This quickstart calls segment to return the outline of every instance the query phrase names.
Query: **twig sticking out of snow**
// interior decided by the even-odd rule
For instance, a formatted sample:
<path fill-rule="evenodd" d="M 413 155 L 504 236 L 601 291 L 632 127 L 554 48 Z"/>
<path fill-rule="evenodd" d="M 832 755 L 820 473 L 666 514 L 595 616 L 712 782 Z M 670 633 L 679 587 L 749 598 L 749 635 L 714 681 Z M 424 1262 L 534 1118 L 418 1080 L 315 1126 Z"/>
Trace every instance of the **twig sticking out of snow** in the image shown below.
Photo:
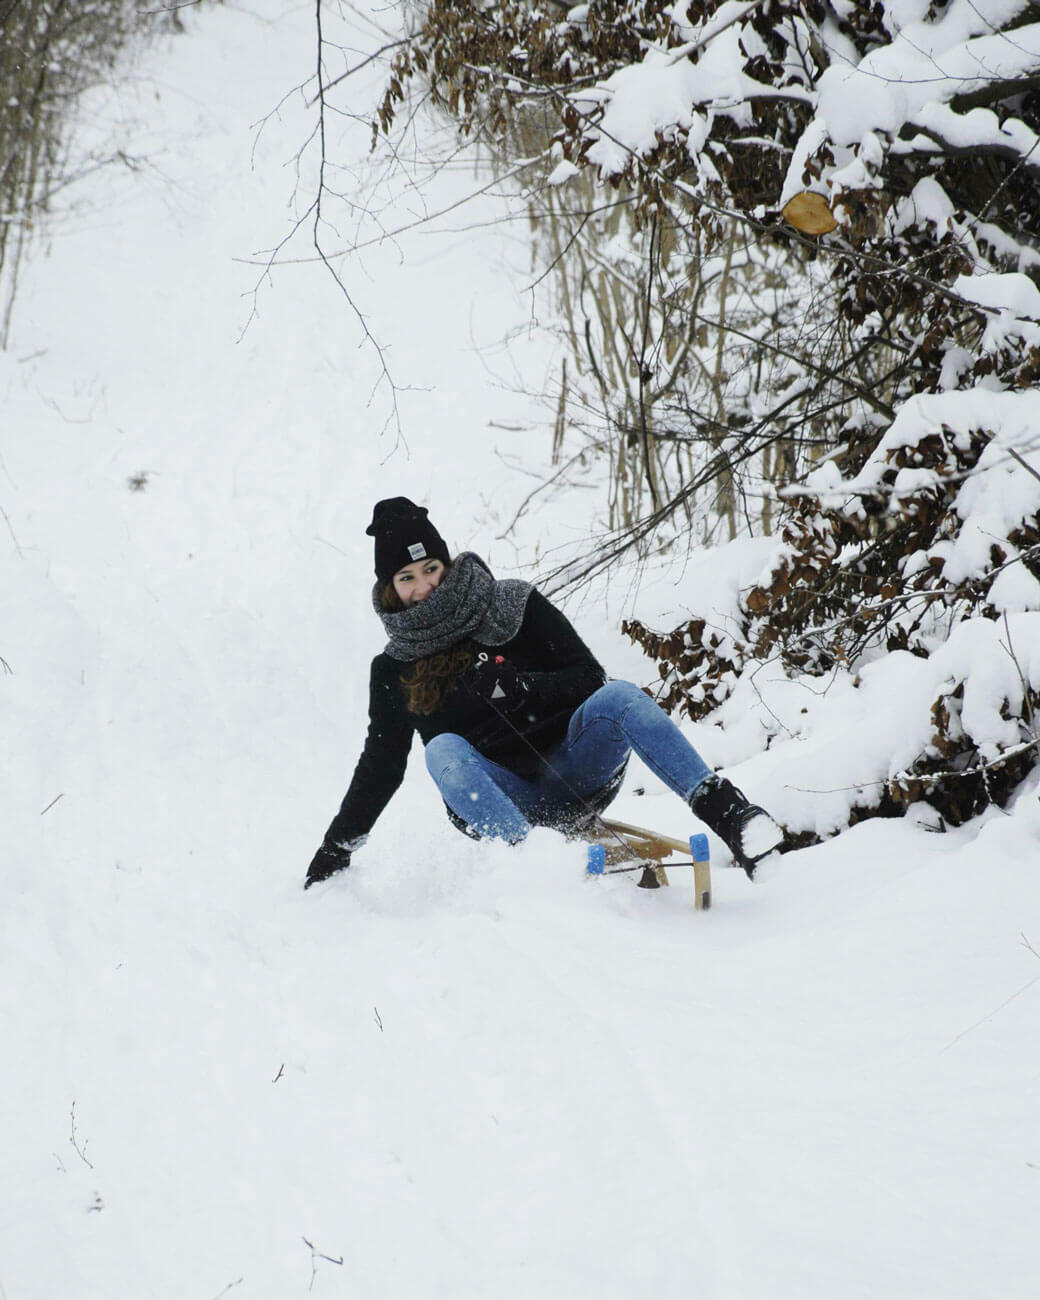
<path fill-rule="evenodd" d="M 963 1031 L 948 1043 L 942 1052 L 947 1051 L 963 1038 L 976 1029 L 993 1018 L 1003 1009 L 1029 989 L 1040 981 L 1040 976 L 1036 976 L 1010 996 L 990 1013 Z"/>
<path fill-rule="evenodd" d="M 215 1298 L 215 1300 L 220 1300 L 230 1291 L 244 1282 L 244 1277 L 240 1277 L 240 1278 L 228 1284 Z"/>
<path fill-rule="evenodd" d="M 312 1290 L 317 1271 L 317 1261 L 321 1259 L 341 1267 L 344 1263 L 344 1259 L 342 1256 L 337 1259 L 329 1256 L 319 1251 L 306 1237 L 302 1237 L 303 1242 L 311 1251 L 312 1275 L 308 1289 Z"/>
<path fill-rule="evenodd" d="M 917 782 L 927 786 L 941 781 L 980 775 L 984 776 L 990 770 L 1040 745 L 1040 737 L 1031 740 L 1004 750 L 998 757 L 978 765 L 958 770 L 950 769 L 945 771 L 921 773 L 905 770 L 896 773 L 886 778 L 857 782 L 846 786 L 829 789 L 814 789 L 792 786 L 787 787 L 802 793 L 823 795 L 850 792 L 907 781 Z"/>
<path fill-rule="evenodd" d="M 1013 458 L 1029 473 L 1040 481 L 1040 473 L 1035 469 L 1013 448 L 1009 447 L 1007 450 L 1009 455 Z"/>
<path fill-rule="evenodd" d="M 84 1152 L 89 1142 L 84 1142 L 81 1147 L 79 1143 L 77 1135 L 75 1113 L 76 1103 L 73 1101 L 70 1114 L 71 1126 L 69 1141 L 85 1165 L 91 1169 L 95 1168 Z"/>

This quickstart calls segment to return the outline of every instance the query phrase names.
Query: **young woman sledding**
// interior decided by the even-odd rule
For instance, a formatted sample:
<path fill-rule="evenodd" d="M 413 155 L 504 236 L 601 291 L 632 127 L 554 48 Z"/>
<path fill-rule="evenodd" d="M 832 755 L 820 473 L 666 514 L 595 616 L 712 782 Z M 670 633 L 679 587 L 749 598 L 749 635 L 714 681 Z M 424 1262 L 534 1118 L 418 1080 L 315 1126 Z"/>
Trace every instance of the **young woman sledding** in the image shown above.
<path fill-rule="evenodd" d="M 374 606 L 390 640 L 371 665 L 369 726 L 365 745 L 346 795 L 306 873 L 305 889 L 345 868 L 402 781 L 414 731 L 423 739 L 427 767 L 456 826 L 472 836 L 520 842 L 534 824 L 572 832 L 592 823 L 617 794 L 632 750 L 723 840 L 750 877 L 760 859 L 780 845 L 783 834 L 770 816 L 708 767 L 670 719 L 642 690 L 627 681 L 611 680 L 562 614 L 528 582 L 495 579 L 479 556 L 465 551 L 453 559 L 425 509 L 401 497 L 378 502 L 367 533 L 375 538 Z"/>

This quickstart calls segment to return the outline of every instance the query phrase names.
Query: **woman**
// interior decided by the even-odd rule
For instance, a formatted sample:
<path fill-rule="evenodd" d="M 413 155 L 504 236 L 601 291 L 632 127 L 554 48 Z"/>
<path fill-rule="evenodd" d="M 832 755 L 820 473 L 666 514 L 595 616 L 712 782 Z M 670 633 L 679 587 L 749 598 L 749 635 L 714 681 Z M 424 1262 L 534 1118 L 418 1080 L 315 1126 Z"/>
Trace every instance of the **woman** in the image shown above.
<path fill-rule="evenodd" d="M 377 503 L 367 534 L 375 538 L 374 605 L 390 640 L 371 665 L 369 732 L 348 792 L 308 870 L 305 888 L 345 868 L 402 781 L 414 731 L 423 739 L 427 766 L 454 824 L 476 838 L 491 836 L 517 844 L 535 824 L 573 832 L 592 823 L 618 792 L 632 750 L 721 837 L 750 876 L 759 860 L 781 844 L 782 834 L 769 815 L 712 772 L 663 711 L 631 682 L 611 681 L 565 617 L 530 584 L 517 580 L 496 581 L 480 558 L 466 551 L 453 559 L 425 509 L 400 496 Z"/>

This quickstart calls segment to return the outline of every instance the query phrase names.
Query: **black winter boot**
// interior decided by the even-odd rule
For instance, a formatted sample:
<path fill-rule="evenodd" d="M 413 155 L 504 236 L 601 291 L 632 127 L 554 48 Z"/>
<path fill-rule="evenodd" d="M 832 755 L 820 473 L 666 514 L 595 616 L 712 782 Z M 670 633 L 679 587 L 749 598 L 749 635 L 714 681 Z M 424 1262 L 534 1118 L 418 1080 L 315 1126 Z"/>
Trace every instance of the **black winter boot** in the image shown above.
<path fill-rule="evenodd" d="M 783 832 L 765 810 L 753 804 L 728 780 L 713 773 L 693 793 L 690 803 L 693 813 L 722 839 L 749 877 L 753 878 L 757 863 L 783 843 Z"/>

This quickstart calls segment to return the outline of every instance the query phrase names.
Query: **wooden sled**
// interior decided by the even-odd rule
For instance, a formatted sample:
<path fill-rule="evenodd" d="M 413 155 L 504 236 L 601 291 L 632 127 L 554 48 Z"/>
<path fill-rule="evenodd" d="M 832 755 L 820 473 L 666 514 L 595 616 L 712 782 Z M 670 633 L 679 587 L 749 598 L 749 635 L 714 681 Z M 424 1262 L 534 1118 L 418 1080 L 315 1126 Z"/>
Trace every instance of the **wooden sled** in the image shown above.
<path fill-rule="evenodd" d="M 591 875 L 603 874 L 606 869 L 623 867 L 627 864 L 643 865 L 643 870 L 637 884 L 644 889 L 670 885 L 664 864 L 665 859 L 675 854 L 693 855 L 695 905 L 698 910 L 707 909 L 711 904 L 710 862 L 706 835 L 696 835 L 685 841 L 645 828 L 609 819 L 600 819 L 596 826 L 591 827 L 586 837 L 590 844 L 587 870 Z"/>

